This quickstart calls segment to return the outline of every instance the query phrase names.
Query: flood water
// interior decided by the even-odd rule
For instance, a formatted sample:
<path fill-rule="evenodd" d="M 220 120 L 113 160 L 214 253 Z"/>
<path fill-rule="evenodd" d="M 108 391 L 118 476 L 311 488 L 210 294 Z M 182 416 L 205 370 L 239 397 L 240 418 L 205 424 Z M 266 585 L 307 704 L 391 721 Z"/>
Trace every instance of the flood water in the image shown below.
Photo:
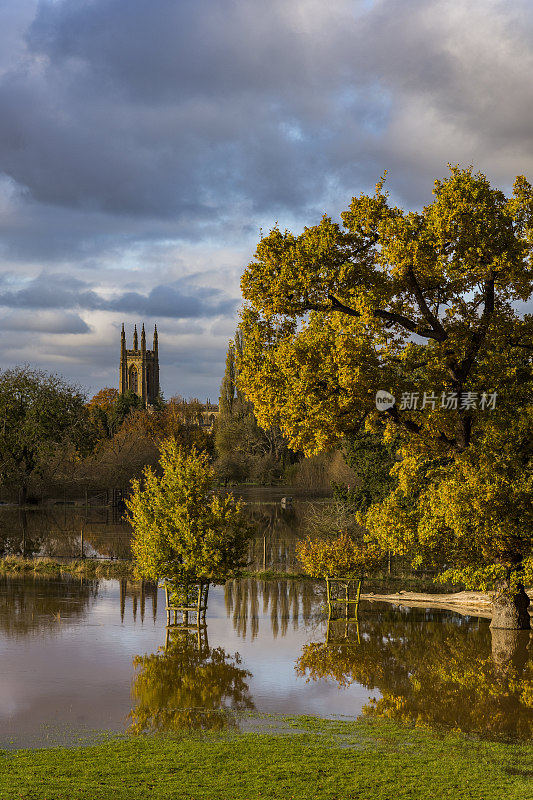
<path fill-rule="evenodd" d="M 490 738 L 533 739 L 533 639 L 526 633 L 490 632 L 488 620 L 447 611 L 361 602 L 357 620 L 327 619 L 323 585 L 304 581 L 243 579 L 210 589 L 206 626 L 186 631 L 166 627 L 164 594 L 154 586 L 125 581 L 10 577 L 0 577 L 0 748 L 72 743 L 94 731 L 174 731 L 193 728 L 254 727 L 259 715 L 300 714 L 348 718 L 374 714 L 415 724 L 450 728 Z M 104 558 L 128 558 L 130 532 L 110 511 L 53 508 L 43 513 L 3 509 L 0 514 L 0 553 L 66 557 L 84 554 Z M 250 548 L 250 559 L 257 568 L 295 571 L 294 542 L 304 528 L 309 503 L 296 501 L 293 510 L 283 511 L 276 502 L 253 505 L 259 532 Z"/>
<path fill-rule="evenodd" d="M 0 506 L 0 557 L 10 556 L 39 557 L 58 559 L 70 559 L 82 556 L 103 559 L 131 559 L 131 528 L 122 518 L 123 512 L 115 509 L 57 503 L 33 510 L 21 510 L 16 507 Z M 296 493 L 291 508 L 283 509 L 279 501 L 286 491 L 276 488 L 257 489 L 252 488 L 239 491 L 246 501 L 249 515 L 258 533 L 250 545 L 248 559 L 253 569 L 272 569 L 282 572 L 296 571 L 298 565 L 294 552 L 295 542 L 306 530 L 306 521 L 314 506 L 323 502 L 323 498 L 315 496 L 312 500 L 307 499 L 305 492 Z"/>
<path fill-rule="evenodd" d="M 91 730 L 140 731 L 248 726 L 250 712 L 273 714 L 311 714 L 327 717 L 356 717 L 362 714 L 378 714 L 407 721 L 455 728 L 485 736 L 532 738 L 533 663 L 528 635 L 506 645 L 509 658 L 494 658 L 488 621 L 445 611 L 397 608 L 384 604 L 361 604 L 357 622 L 329 621 L 325 613 L 321 588 L 308 582 L 243 580 L 211 588 L 206 627 L 191 631 L 167 630 L 163 594 L 154 587 L 124 582 L 3 577 L 0 584 L 0 747 L 37 746 L 72 741 Z"/>

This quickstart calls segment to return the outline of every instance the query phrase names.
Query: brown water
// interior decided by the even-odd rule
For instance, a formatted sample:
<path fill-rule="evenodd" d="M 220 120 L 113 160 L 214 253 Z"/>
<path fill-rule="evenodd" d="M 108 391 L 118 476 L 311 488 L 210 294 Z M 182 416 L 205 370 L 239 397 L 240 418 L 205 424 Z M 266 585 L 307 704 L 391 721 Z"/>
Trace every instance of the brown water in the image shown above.
<path fill-rule="evenodd" d="M 533 645 L 529 635 L 491 634 L 486 620 L 445 611 L 399 608 L 384 604 L 361 604 L 357 622 L 327 620 L 322 587 L 309 582 L 244 580 L 211 589 L 206 628 L 192 632 L 167 631 L 163 596 L 153 587 L 115 581 L 53 580 L 0 577 L 0 747 L 75 741 L 79 735 L 93 730 L 173 730 L 185 727 L 218 727 L 250 724 L 250 714 L 314 714 L 327 717 L 378 714 L 405 721 L 454 728 L 484 736 L 533 738 Z M 23 512 L 16 508 L 0 509 L 0 554 L 70 558 L 83 555 L 106 559 L 130 557 L 130 530 L 116 511 L 52 506 L 47 509 Z M 258 530 L 248 557 L 255 568 L 291 573 L 297 568 L 294 543 L 305 530 L 312 502 L 296 495 L 291 509 L 282 509 L 279 500 L 285 490 L 249 490 L 246 499 Z"/>
<path fill-rule="evenodd" d="M 77 558 L 81 556 L 106 559 L 130 559 L 131 527 L 122 520 L 122 511 L 109 508 L 75 507 L 59 504 L 33 510 L 21 510 L 16 507 L 0 507 L 0 557 L 15 555 L 27 557 L 47 557 L 57 559 Z M 322 498 L 316 497 L 312 501 L 304 498 L 305 493 L 300 492 L 300 499 L 296 495 L 292 507 L 287 509 L 282 508 L 279 501 L 286 492 L 278 488 L 257 489 L 251 488 L 241 492 L 246 499 L 249 515 L 254 522 L 257 534 L 250 546 L 249 555 L 250 564 L 256 569 L 272 569 L 289 572 L 296 570 L 297 566 L 294 550 L 296 540 L 305 530 L 307 518 L 314 504 L 322 502 Z"/>
<path fill-rule="evenodd" d="M 456 728 L 483 736 L 532 738 L 533 658 L 529 635 L 498 642 L 494 652 L 487 621 L 450 612 L 361 604 L 358 621 L 327 621 L 321 587 L 308 582 L 243 580 L 211 589 L 206 627 L 195 631 L 166 630 L 163 594 L 153 587 L 115 581 L 53 580 L 3 577 L 0 586 L 0 747 L 35 746 L 75 741 L 89 731 L 172 730 L 195 727 L 213 728 L 250 726 L 250 714 L 303 714 L 354 718 L 362 714 L 378 714 L 411 722 Z"/>

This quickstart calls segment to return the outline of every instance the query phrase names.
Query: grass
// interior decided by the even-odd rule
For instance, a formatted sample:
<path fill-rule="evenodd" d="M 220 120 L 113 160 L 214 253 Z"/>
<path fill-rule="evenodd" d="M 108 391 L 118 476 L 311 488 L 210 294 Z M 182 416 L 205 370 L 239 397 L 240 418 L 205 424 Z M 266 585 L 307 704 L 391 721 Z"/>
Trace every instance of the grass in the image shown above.
<path fill-rule="evenodd" d="M 533 774 L 533 751 L 528 745 L 487 742 L 452 734 L 440 735 L 383 721 L 327 722 L 313 718 L 292 719 L 293 733 L 258 733 L 214 735 L 191 734 L 173 738 L 161 735 L 111 739 L 90 747 L 24 750 L 0 754 L 0 797 L 4 800 L 143 800 L 208 800 L 357 800 L 530 800 Z"/>
<path fill-rule="evenodd" d="M 88 559 L 57 560 L 45 558 L 24 558 L 13 556 L 0 559 L 0 574 L 12 576 L 36 576 L 45 578 L 69 575 L 91 579 L 134 579 L 133 562 L 129 561 L 102 560 Z"/>
<path fill-rule="evenodd" d="M 77 577 L 111 579 L 135 579 L 133 561 L 103 560 L 87 558 L 57 560 L 50 558 L 24 558 L 17 556 L 0 557 L 0 575 L 20 576 L 59 577 L 63 575 L 73 575 Z M 242 577 L 254 578 L 262 580 L 316 580 L 303 573 L 290 573 L 272 570 L 263 570 L 253 571 L 247 570 L 242 573 Z"/>
<path fill-rule="evenodd" d="M 301 572 L 290 572 L 278 571 L 273 569 L 261 570 L 245 570 L 241 573 L 241 577 L 246 578 L 254 578 L 260 580 L 299 580 L 314 581 L 317 579 Z"/>
<path fill-rule="evenodd" d="M 24 558 L 17 556 L 0 557 L 0 575 L 22 576 L 57 577 L 68 575 L 90 579 L 135 579 L 133 562 L 124 560 L 72 559 L 55 560 L 51 558 Z M 391 575 L 385 574 L 364 579 L 362 589 L 363 593 L 372 591 L 382 593 L 394 593 L 400 590 L 433 593 L 453 592 L 459 589 L 451 584 L 437 586 L 431 576 L 406 574 L 400 575 Z M 302 572 L 286 572 L 270 570 L 247 570 L 242 573 L 242 577 L 263 580 L 305 580 L 312 581 L 317 580 Z"/>

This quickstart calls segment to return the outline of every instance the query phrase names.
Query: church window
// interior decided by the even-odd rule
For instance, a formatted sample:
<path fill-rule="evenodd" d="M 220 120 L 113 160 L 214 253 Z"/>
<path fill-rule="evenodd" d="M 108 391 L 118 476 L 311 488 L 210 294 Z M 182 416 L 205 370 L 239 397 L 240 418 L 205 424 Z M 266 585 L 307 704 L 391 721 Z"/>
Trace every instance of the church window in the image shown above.
<path fill-rule="evenodd" d="M 136 366 L 132 366 L 129 371 L 129 388 L 138 395 L 138 374 Z"/>

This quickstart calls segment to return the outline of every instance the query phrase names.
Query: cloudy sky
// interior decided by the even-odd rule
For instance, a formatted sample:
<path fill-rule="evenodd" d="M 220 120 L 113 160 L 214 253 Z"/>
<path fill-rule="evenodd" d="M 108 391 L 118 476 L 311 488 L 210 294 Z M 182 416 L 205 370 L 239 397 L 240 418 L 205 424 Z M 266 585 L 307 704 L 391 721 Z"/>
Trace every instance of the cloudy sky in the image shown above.
<path fill-rule="evenodd" d="M 506 190 L 519 172 L 533 177 L 533 5 L 527 0 L 339 0 L 329 4 L 317 0 L 0 0 L 0 368 L 25 362 L 63 374 L 92 393 L 104 385 L 116 385 L 120 323 L 125 321 L 130 337 L 134 322 L 159 323 L 163 393 L 217 399 L 227 342 L 234 332 L 239 301 L 239 276 L 251 256 L 261 228 L 267 230 L 276 222 L 296 229 L 318 221 L 323 211 L 337 215 L 355 194 L 371 189 L 385 168 L 395 201 L 414 208 L 429 201 L 433 179 L 446 174 L 446 163 L 473 164 Z"/>

